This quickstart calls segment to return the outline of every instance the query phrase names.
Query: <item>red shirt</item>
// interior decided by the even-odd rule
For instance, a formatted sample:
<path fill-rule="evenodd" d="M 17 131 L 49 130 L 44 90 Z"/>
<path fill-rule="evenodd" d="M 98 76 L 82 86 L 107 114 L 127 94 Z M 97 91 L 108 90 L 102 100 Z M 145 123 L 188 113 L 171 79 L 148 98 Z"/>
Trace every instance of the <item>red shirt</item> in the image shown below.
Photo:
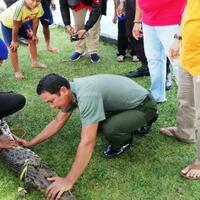
<path fill-rule="evenodd" d="M 186 0 L 138 0 L 138 3 L 142 13 L 142 22 L 145 24 L 152 26 L 162 26 L 179 24 L 181 21 L 182 15 L 186 2 Z"/>
<path fill-rule="evenodd" d="M 84 4 L 85 3 L 81 2 L 79 3 L 75 6 L 73 8 L 74 12 L 75 10 L 76 12 L 81 10 L 84 9 L 84 8 L 89 10 L 90 12 L 92 9 L 92 7 Z"/>

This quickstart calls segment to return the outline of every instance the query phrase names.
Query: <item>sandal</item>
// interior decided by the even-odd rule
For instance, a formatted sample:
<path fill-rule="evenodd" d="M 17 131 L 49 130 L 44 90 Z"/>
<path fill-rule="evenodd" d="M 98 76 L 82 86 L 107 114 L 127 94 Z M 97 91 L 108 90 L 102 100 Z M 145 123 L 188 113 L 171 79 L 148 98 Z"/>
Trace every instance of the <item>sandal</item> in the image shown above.
<path fill-rule="evenodd" d="M 183 169 L 180 174 L 182 174 L 180 175 L 190 180 L 199 180 L 200 179 L 200 164 L 196 164 L 194 163 L 190 165 L 185 168 L 184 170 L 186 170 L 184 173 Z M 192 170 L 195 171 L 193 170 L 199 171 L 199 174 L 196 174 L 197 175 L 195 176 L 188 176 L 188 173 L 191 173 Z M 195 175 L 194 173 L 193 174 L 194 175 Z M 193 175 L 191 174 L 189 174 L 191 175 Z"/>

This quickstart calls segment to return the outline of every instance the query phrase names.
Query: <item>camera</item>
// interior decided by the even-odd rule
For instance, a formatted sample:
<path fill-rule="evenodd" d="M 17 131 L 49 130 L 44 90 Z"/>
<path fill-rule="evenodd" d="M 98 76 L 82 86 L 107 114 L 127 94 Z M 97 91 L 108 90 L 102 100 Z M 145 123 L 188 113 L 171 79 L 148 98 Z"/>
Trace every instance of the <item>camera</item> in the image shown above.
<path fill-rule="evenodd" d="M 73 36 L 72 34 L 70 38 L 71 42 L 78 41 L 79 40 L 78 35 L 79 34 L 73 34 Z"/>

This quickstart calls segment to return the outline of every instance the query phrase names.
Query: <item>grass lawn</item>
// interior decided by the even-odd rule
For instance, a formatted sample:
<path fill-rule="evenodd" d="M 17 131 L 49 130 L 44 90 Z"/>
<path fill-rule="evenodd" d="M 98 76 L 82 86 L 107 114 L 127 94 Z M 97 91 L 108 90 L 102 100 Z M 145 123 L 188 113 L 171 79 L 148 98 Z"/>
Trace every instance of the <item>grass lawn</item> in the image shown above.
<path fill-rule="evenodd" d="M 89 165 L 74 187 L 72 191 L 78 200 L 180 200 L 196 200 L 200 199 L 200 182 L 185 180 L 179 174 L 181 169 L 194 160 L 195 152 L 195 146 L 184 144 L 173 139 L 165 137 L 159 134 L 159 128 L 162 127 L 175 125 L 175 117 L 177 106 L 177 102 L 176 93 L 177 89 L 174 85 L 173 89 L 167 92 L 168 101 L 158 105 L 160 115 L 158 120 L 152 127 L 150 133 L 143 137 L 135 136 L 132 147 L 123 155 L 118 158 L 112 159 L 104 159 L 102 153 L 106 145 L 103 137 L 100 132 L 96 147 L 91 161 Z M 67 39 L 64 29 L 52 28 L 52 40 L 54 45 L 60 48 L 60 54 L 51 54 L 46 51 L 41 30 L 39 34 L 39 41 L 38 51 L 41 62 L 48 64 L 48 68 L 44 70 L 34 69 L 30 66 L 28 48 L 21 45 L 19 51 L 20 63 L 26 79 L 22 81 L 16 81 L 8 60 L 0 68 L 0 91 L 15 91 L 24 94 L 27 100 L 26 106 L 19 112 L 7 118 L 7 120 L 12 127 L 23 128 L 26 132 L 25 138 L 30 139 L 39 133 L 45 125 L 53 119 L 57 111 L 49 108 L 46 104 L 42 103 L 35 91 L 36 86 L 41 77 L 49 73 L 56 72 L 70 79 L 94 74 L 107 73 L 123 75 L 137 66 L 130 59 L 123 63 L 118 63 L 115 61 L 116 51 L 116 46 L 112 46 L 101 42 L 100 47 L 101 62 L 97 64 L 92 64 L 87 55 L 77 62 L 72 62 L 69 58 L 74 49 L 72 43 Z M 68 124 L 57 135 L 45 142 L 34 147 L 34 151 L 42 157 L 51 167 L 55 169 L 60 176 L 65 176 L 73 162 L 79 140 L 80 127 L 79 112 L 74 112 Z M 11 172 L 0 162 L 0 200 L 16 200 L 18 195 L 17 188 L 22 185 L 18 178 Z M 46 199 L 38 192 L 32 189 L 26 196 L 26 200 L 38 200 Z M 136 79 L 136 81 L 146 88 L 149 88 L 149 77 Z M 21 136 L 20 130 L 17 135 Z"/>

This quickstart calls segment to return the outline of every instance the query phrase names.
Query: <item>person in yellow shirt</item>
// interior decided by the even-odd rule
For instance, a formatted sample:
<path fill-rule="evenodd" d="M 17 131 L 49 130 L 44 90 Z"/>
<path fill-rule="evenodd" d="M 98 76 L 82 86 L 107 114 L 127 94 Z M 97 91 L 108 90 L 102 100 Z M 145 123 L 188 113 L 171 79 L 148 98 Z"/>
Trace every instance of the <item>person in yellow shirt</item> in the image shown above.
<path fill-rule="evenodd" d="M 180 32 L 175 35 L 176 42 L 174 42 L 170 52 L 171 57 L 174 58 L 178 57 L 180 51 L 180 56 L 181 66 L 179 70 L 179 80 L 178 97 L 180 105 L 178 109 L 177 116 L 177 127 L 170 127 L 161 129 L 161 133 L 170 136 L 175 137 L 185 142 L 190 143 L 196 143 L 197 149 L 196 158 L 194 162 L 185 168 L 181 171 L 181 175 L 189 179 L 200 179 L 200 11 L 200 0 L 188 0 L 183 19 L 181 24 L 181 28 Z M 181 51 L 178 50 L 181 46 Z"/>
<path fill-rule="evenodd" d="M 41 5 L 40 0 L 19 0 L 11 6 L 4 11 L 1 15 L 1 27 L 4 40 L 6 44 L 9 48 L 9 53 L 11 62 L 15 75 L 16 79 L 21 79 L 25 78 L 20 68 L 18 60 L 18 53 L 17 51 L 19 46 L 18 41 L 18 36 L 22 36 L 27 39 L 29 45 L 30 55 L 32 67 L 41 68 L 46 68 L 47 66 L 46 65 L 39 62 L 37 56 L 37 42 L 38 40 L 36 35 L 38 27 L 39 21 L 39 16 L 40 18 L 43 14 L 43 10 Z"/>

